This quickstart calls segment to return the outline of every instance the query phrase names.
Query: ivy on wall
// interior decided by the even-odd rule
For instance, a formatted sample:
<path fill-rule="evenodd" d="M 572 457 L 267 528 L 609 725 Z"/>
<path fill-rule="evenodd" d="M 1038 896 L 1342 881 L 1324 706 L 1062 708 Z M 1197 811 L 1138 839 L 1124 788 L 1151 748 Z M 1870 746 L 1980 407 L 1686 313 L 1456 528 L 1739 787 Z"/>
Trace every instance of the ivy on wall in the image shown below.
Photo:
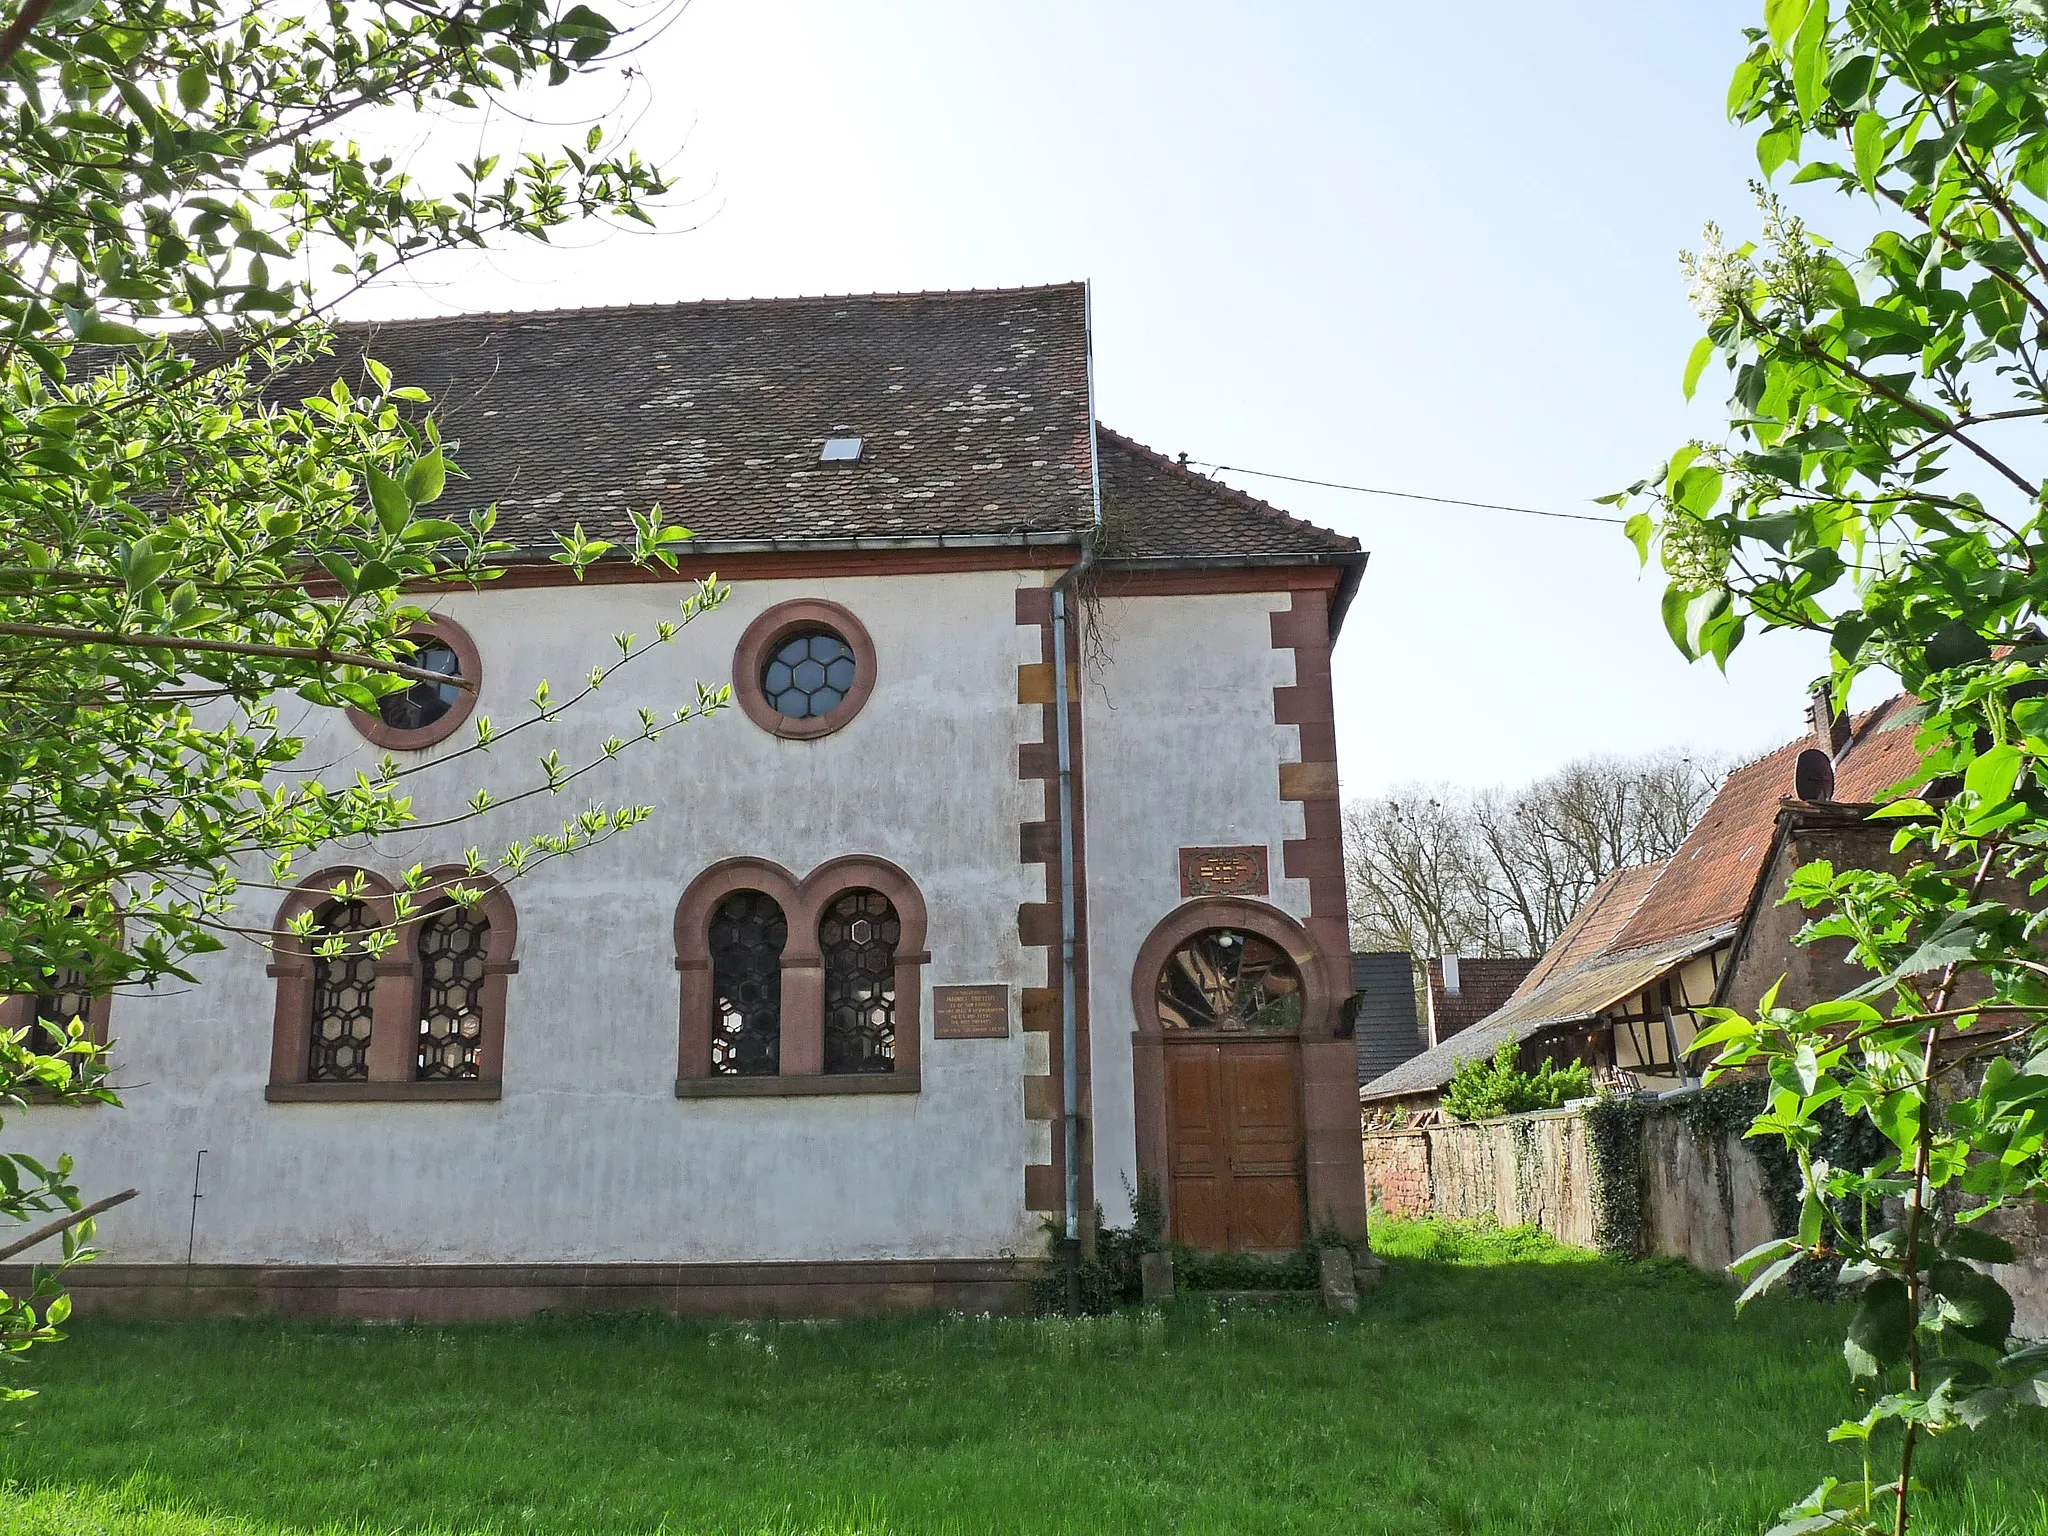
<path fill-rule="evenodd" d="M 1604 1252 L 1617 1257 L 1641 1257 L 1646 1253 L 1645 1211 L 1647 1170 L 1644 1157 L 1646 1119 L 1675 1113 L 1715 1170 L 1722 1209 L 1733 1212 L 1736 1200 L 1727 1148 L 1731 1138 L 1742 1140 L 1764 1106 L 1769 1083 L 1759 1080 L 1725 1081 L 1662 1104 L 1615 1096 L 1603 1097 L 1584 1112 L 1593 1182 L 1592 1197 L 1596 1245 Z M 1779 1139 L 1750 1137 L 1742 1143 L 1760 1168 L 1762 1192 L 1779 1235 L 1797 1231 L 1802 1194 L 1799 1162 Z M 1888 1144 L 1866 1119 L 1847 1117 L 1829 1105 L 1820 1114 L 1815 1156 L 1834 1167 L 1864 1169 L 1883 1162 Z M 1790 1278 L 1801 1291 L 1823 1297 L 1834 1294 L 1833 1265 L 1810 1261 Z M 1852 1202 L 1842 1201 L 1839 1213 L 1844 1221 L 1860 1221 Z"/>
<path fill-rule="evenodd" d="M 1644 1107 L 1637 1099 L 1604 1095 L 1587 1108 L 1585 1116 L 1591 1172 L 1595 1243 L 1603 1254 L 1634 1259 L 1643 1253 L 1644 1170 L 1642 1154 Z"/>

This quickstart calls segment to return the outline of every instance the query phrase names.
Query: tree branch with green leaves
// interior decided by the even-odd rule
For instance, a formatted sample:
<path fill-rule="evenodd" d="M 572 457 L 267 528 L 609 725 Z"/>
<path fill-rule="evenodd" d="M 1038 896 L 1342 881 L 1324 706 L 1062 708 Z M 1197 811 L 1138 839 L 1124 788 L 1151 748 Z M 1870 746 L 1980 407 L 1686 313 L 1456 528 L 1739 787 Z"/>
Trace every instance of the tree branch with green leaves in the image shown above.
<path fill-rule="evenodd" d="M 1856 1300 L 1843 1354 L 1870 1407 L 1832 1435 L 1862 1451 L 1862 1477 L 1829 1477 L 1781 1518 L 1777 1533 L 1908 1531 L 1919 1441 L 2048 1403 L 2048 1349 L 2012 1338 L 2013 1301 L 1992 1270 L 2016 1256 L 2000 1229 L 2010 1211 L 2048 1198 L 2048 975 L 2041 948 L 2048 877 L 2048 647 L 2041 419 L 2048 414 L 2048 61 L 2039 0 L 1768 0 L 1729 88 L 1730 116 L 1754 129 L 1761 174 L 1860 200 L 1875 232 L 1853 253 L 1815 234 L 1778 194 L 1759 184 L 1760 238 L 1730 247 L 1715 227 L 1681 262 L 1706 332 L 1683 371 L 1688 398 L 1717 363 L 1731 383 L 1726 437 L 1683 447 L 1655 474 L 1609 500 L 1640 504 L 1627 529 L 1645 560 L 1662 567 L 1666 629 L 1683 654 L 1725 663 L 1751 630 L 1806 629 L 1829 636 L 1834 700 L 1866 672 L 1894 671 L 1916 702 L 1892 723 L 1914 730 L 1920 765 L 1874 813 L 1894 828 L 1887 869 L 1800 868 L 1784 899 L 1811 912 L 1800 941 L 1838 940 L 1871 978 L 1845 996 L 1781 1006 L 1774 987 L 1752 1017 L 1717 1009 L 1694 1049 L 1717 1053 L 1709 1073 L 1767 1076 L 1770 1096 L 1750 1135 L 1780 1137 L 1798 1157 L 1805 1189 L 1798 1229 L 1738 1260 L 1745 1304 L 1803 1265 L 1822 1264 Z M 1830 1167 L 1816 1154 L 1822 1110 L 1868 1117 L 1892 1150 L 1871 1167 Z"/>
<path fill-rule="evenodd" d="M 419 665 L 414 636 L 434 592 L 486 589 L 514 555 L 545 556 L 578 580 L 601 558 L 675 578 L 690 534 L 646 507 L 617 544 L 571 529 L 548 551 L 513 551 L 491 507 L 442 516 L 462 470 L 424 392 L 371 357 L 340 367 L 329 322 L 338 304 L 397 270 L 589 220 L 645 224 L 671 183 L 596 120 L 555 149 L 493 143 L 494 124 L 518 120 L 524 94 L 601 73 L 630 78 L 625 60 L 681 3 L 628 7 L 621 23 L 568 0 L 342 0 L 309 8 L 231 0 L 0 0 L 0 896 L 0 994 L 91 996 L 192 976 L 191 961 L 240 935 L 270 944 L 288 938 L 238 914 L 243 896 L 289 886 L 306 859 L 491 818 L 499 849 L 401 876 L 392 926 L 347 941 L 388 946 L 404 923 L 634 828 L 655 808 L 593 800 L 540 832 L 502 826 L 726 704 L 724 689 L 700 684 L 686 699 L 636 701 L 639 729 L 580 746 L 543 739 L 530 777 L 503 793 L 444 798 L 447 813 L 418 810 L 415 789 L 538 736 L 724 596 L 716 581 L 684 583 L 678 610 L 647 639 L 616 636 L 618 654 L 561 700 L 541 681 L 529 716 L 502 728 L 479 718 L 469 743 L 426 762 L 312 765 L 281 707 L 377 710 L 385 695 L 443 676 Z M 46 1020 L 0 1040 L 0 1108 L 113 1099 L 102 1049 L 72 1021 Z M 60 1270 L 86 1253 L 87 1222 L 26 1297 L 0 1298 L 0 1353 L 55 1337 L 64 1316 Z M 0 1221 L 81 1206 L 73 1169 L 0 1153 Z M 370 147 L 418 117 L 468 128 L 477 152 L 442 168 Z"/>

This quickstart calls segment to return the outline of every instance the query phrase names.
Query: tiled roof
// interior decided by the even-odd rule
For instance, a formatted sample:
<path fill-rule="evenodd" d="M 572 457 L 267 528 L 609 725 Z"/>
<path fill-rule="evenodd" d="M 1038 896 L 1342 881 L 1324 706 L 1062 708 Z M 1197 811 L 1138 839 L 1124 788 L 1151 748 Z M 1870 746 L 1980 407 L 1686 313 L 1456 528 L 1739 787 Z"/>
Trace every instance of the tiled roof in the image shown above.
<path fill-rule="evenodd" d="M 1525 996 L 1552 978 L 1579 966 L 1612 945 L 1664 868 L 1662 860 L 1611 871 L 1586 898 L 1576 914 L 1517 989 L 1516 997 Z"/>
<path fill-rule="evenodd" d="M 1427 961 L 1432 1023 L 1440 1041 L 1492 1014 L 1514 994 L 1522 981 L 1538 963 L 1537 959 L 1526 957 L 1507 958 L 1460 958 L 1459 963 L 1460 987 L 1455 995 L 1446 991 L 1442 959 L 1432 958 Z"/>
<path fill-rule="evenodd" d="M 1781 803 L 1792 795 L 1797 756 L 1818 742 L 1803 736 L 1730 774 L 1701 820 L 1670 860 L 1615 871 L 1596 887 L 1560 937 L 1509 1000 L 1489 1016 L 1368 1084 L 1360 1097 L 1380 1099 L 1440 1090 L 1463 1060 L 1489 1054 L 1504 1041 L 1525 1041 L 1540 1033 L 1593 1017 L 1685 961 L 1729 940 L 1749 907 L 1771 848 Z M 1864 804 L 1881 799 L 1919 763 L 1909 713 L 1915 701 L 1900 694 L 1856 718 L 1835 764 L 1834 800 L 1841 804 Z"/>
<path fill-rule="evenodd" d="M 1097 431 L 1104 521 L 1097 556 L 1108 562 L 1201 554 L 1230 556 L 1356 554 L 1361 548 L 1358 539 L 1342 536 L 1293 516 L 1261 500 L 1184 467 L 1160 453 L 1103 427 Z"/>
<path fill-rule="evenodd" d="M 1360 1091 L 1361 1100 L 1369 1101 L 1435 1091 L 1446 1086 L 1464 1061 L 1491 1056 L 1504 1042 L 1521 1042 L 1562 1026 L 1588 1019 L 1646 987 L 1671 968 L 1728 940 L 1734 925 L 1723 926 L 1633 950 L 1603 954 L 1572 970 L 1555 973 L 1542 985 L 1509 1001 L 1491 1016 L 1382 1075 Z"/>
<path fill-rule="evenodd" d="M 1834 800 L 1843 803 L 1868 803 L 1884 799 L 1897 784 L 1911 776 L 1919 768 L 1920 758 L 1915 742 L 1916 729 L 1910 714 L 1918 700 L 1901 693 L 1866 712 L 1855 723 L 1849 742 L 1836 765 Z"/>
<path fill-rule="evenodd" d="M 1635 948 L 1740 919 L 1770 849 L 1779 802 L 1792 794 L 1797 757 L 1817 742 L 1803 736 L 1730 774 L 1701 820 L 1668 863 L 1614 943 L 1617 949 Z M 1883 729 L 1910 703 L 1894 697 L 1858 718 L 1835 766 L 1837 801 L 1873 800 L 1912 771 L 1915 761 L 1911 728 Z"/>
<path fill-rule="evenodd" d="M 654 504 L 708 540 L 780 540 L 1080 533 L 1094 524 L 1085 288 L 1078 283 L 1016 290 L 721 302 L 467 316 L 342 327 L 336 354 L 353 379 L 366 352 L 433 396 L 436 415 L 468 480 L 452 480 L 438 511 L 455 513 L 497 502 L 500 533 L 528 553 L 552 552 L 555 534 L 580 521 L 587 534 L 617 539 L 630 528 L 625 513 Z M 858 463 L 820 463 L 823 440 L 845 434 L 864 439 Z M 309 393 L 321 380 L 299 375 L 294 393 Z"/>

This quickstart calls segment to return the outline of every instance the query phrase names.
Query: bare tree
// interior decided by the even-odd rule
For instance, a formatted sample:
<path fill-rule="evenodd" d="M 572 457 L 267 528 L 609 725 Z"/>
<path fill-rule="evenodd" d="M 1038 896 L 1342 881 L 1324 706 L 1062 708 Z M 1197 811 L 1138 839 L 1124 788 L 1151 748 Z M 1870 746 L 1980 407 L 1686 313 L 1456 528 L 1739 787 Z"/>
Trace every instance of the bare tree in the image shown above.
<path fill-rule="evenodd" d="M 1406 951 L 1420 955 L 1494 953 L 1479 899 L 1484 889 L 1484 873 L 1463 800 L 1447 787 L 1412 786 L 1395 794 L 1347 806 L 1344 821 L 1345 863 L 1354 947 Z"/>
<path fill-rule="evenodd" d="M 1413 786 L 1347 806 L 1345 816 L 1346 868 L 1354 946 L 1428 954 L 1523 955 L 1542 953 L 1555 939 L 1599 880 L 1616 868 L 1671 856 L 1702 815 L 1731 763 L 1717 755 L 1668 752 L 1637 758 L 1595 757 L 1577 761 L 1519 790 Z"/>

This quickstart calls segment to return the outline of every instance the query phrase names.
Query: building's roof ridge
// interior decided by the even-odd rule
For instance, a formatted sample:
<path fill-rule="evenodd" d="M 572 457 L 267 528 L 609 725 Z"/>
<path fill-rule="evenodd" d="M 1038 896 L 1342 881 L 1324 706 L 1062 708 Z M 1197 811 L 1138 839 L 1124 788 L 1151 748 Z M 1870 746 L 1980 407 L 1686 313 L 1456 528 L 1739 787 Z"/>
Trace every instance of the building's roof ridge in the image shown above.
<path fill-rule="evenodd" d="M 1180 477 L 1204 493 L 1218 496 L 1241 509 L 1258 514 L 1290 528 L 1323 537 L 1352 550 L 1362 550 L 1361 541 L 1353 536 L 1347 536 L 1300 517 L 1226 483 L 1188 468 L 1170 456 L 1104 424 L 1097 420 L 1097 431 L 1126 451 L 1150 460 L 1154 466 L 1172 475 Z"/>
<path fill-rule="evenodd" d="M 597 305 L 557 306 L 548 308 L 465 311 L 433 316 L 409 316 L 386 319 L 336 320 L 333 329 L 346 332 L 479 321 L 555 319 L 583 316 L 668 313 L 680 309 L 733 309 L 812 306 L 845 303 L 892 303 L 941 299 L 1008 298 L 1082 288 L 1083 279 L 1010 287 L 986 287 L 829 294 L 768 295 L 728 298 L 708 298 Z"/>

